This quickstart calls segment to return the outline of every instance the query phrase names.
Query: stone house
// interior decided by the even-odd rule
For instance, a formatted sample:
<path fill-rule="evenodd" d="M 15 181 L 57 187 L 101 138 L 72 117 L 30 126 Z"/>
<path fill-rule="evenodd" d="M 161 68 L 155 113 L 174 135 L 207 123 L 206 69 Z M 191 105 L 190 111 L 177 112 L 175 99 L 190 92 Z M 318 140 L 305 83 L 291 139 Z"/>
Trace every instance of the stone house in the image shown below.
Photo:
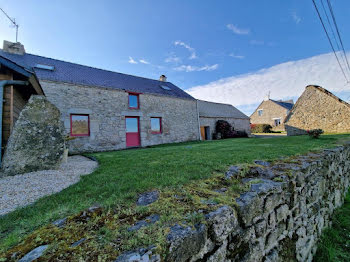
<path fill-rule="evenodd" d="M 306 130 L 322 128 L 326 133 L 350 133 L 350 105 L 322 87 L 310 84 L 299 98 L 287 117 L 285 123 L 287 135 L 297 135 L 306 134 Z"/>
<path fill-rule="evenodd" d="M 231 105 L 227 104 L 216 103 L 198 100 L 198 106 L 199 118 L 201 134 L 201 140 L 211 140 L 216 127 L 216 122 L 219 120 L 224 120 L 231 124 L 235 131 L 244 131 L 249 135 L 251 134 L 250 129 L 250 120 L 248 116 L 247 116 L 236 108 Z"/>
<path fill-rule="evenodd" d="M 184 91 L 167 80 L 165 76 L 161 76 L 159 80 L 155 80 L 104 70 L 26 53 L 23 46 L 19 43 L 11 43 L 4 40 L 4 46 L 0 53 L 0 58 L 31 72 L 50 102 L 54 104 L 60 111 L 67 135 L 75 139 L 69 140 L 69 151 L 75 153 L 123 149 L 130 147 L 142 147 L 165 143 L 171 143 L 195 140 L 199 140 L 199 123 L 196 99 L 191 96 Z"/>
<path fill-rule="evenodd" d="M 272 130 L 277 131 L 285 131 L 284 123 L 285 119 L 294 105 L 293 100 L 284 101 L 280 100 L 274 100 L 267 98 L 260 104 L 250 117 L 251 124 L 268 124 L 272 126 Z"/>

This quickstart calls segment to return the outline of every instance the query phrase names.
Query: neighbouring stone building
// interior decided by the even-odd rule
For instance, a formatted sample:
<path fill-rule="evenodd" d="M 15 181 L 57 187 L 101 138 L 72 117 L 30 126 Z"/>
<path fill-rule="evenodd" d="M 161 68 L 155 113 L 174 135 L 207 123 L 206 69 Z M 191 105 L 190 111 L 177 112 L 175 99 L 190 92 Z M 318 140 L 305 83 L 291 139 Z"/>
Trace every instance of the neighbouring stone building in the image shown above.
<path fill-rule="evenodd" d="M 19 43 L 4 42 L 4 47 L 0 52 L 0 58 L 31 72 L 38 81 L 49 101 L 53 103 L 60 111 L 66 134 L 74 138 L 69 141 L 69 150 L 74 153 L 122 149 L 129 147 L 147 146 L 159 144 L 197 140 L 200 138 L 197 100 L 178 87 L 167 81 L 165 76 L 161 76 L 159 80 L 148 79 L 90 67 L 26 53 L 23 46 Z"/>
<path fill-rule="evenodd" d="M 260 104 L 250 117 L 251 124 L 268 124 L 272 126 L 274 131 L 285 131 L 284 123 L 285 119 L 293 107 L 293 100 L 284 101 L 280 100 L 274 100 L 267 98 Z"/>
<path fill-rule="evenodd" d="M 231 105 L 227 104 L 216 103 L 198 100 L 198 109 L 200 122 L 201 136 L 201 140 L 211 140 L 216 128 L 216 122 L 219 120 L 224 120 L 231 124 L 235 131 L 243 131 L 250 135 L 250 120 L 248 116 L 247 116 L 236 108 Z"/>
<path fill-rule="evenodd" d="M 312 129 L 322 129 L 328 133 L 350 133 L 350 105 L 322 87 L 310 84 L 299 98 L 287 117 L 285 123 L 287 135 L 297 135 L 306 134 L 306 131 Z"/>

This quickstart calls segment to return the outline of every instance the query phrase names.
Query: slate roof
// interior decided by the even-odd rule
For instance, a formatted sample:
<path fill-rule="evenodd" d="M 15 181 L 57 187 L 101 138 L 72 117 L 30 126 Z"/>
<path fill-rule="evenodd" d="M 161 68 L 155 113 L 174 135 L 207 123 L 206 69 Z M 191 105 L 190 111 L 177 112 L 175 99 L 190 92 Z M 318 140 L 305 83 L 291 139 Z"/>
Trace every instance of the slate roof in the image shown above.
<path fill-rule="evenodd" d="M 277 104 L 289 110 L 291 110 L 293 107 L 294 103 L 287 101 L 280 101 L 272 100 L 271 98 L 271 101 L 275 102 Z"/>
<path fill-rule="evenodd" d="M 148 93 L 167 96 L 189 99 L 194 99 L 192 96 L 170 82 L 162 82 L 158 80 L 149 79 L 120 73 L 72 63 L 31 54 L 18 55 L 5 52 L 0 48 L 0 56 L 8 59 L 17 64 L 35 72 L 39 80 L 45 80 L 90 86 L 95 86 L 99 87 L 123 90 L 140 93 Z M 54 66 L 54 71 L 35 68 L 36 64 L 40 64 Z M 161 84 L 171 88 L 171 90 L 166 90 L 160 87 Z"/>
<path fill-rule="evenodd" d="M 229 104 L 225 104 L 210 102 L 206 101 L 198 100 L 198 106 L 199 116 L 202 117 L 221 117 L 234 118 L 245 119 L 249 119 L 249 117 L 233 106 Z"/>

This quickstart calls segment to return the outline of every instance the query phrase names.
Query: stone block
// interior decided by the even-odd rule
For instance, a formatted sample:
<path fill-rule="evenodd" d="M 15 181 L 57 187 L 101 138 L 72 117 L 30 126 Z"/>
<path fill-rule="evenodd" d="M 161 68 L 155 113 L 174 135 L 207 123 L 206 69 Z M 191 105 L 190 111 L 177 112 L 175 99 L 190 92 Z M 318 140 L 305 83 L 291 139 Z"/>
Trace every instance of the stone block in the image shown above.
<path fill-rule="evenodd" d="M 59 110 L 43 96 L 32 96 L 24 108 L 21 112 L 10 136 L 3 159 L 3 165 L 2 169 L 5 175 L 13 175 L 35 171 L 57 168 L 61 162 L 65 146 L 64 133 L 64 129 Z"/>

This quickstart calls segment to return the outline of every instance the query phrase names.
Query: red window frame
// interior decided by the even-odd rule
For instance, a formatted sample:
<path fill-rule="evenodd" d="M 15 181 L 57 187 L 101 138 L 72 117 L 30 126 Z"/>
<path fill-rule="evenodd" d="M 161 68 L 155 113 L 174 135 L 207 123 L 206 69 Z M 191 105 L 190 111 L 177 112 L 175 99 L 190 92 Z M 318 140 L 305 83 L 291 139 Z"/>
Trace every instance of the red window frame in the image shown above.
<path fill-rule="evenodd" d="M 139 97 L 140 93 L 128 92 L 128 108 L 131 109 L 140 109 L 140 102 Z M 137 107 L 131 107 L 130 104 L 130 95 L 138 97 L 137 98 Z"/>
<path fill-rule="evenodd" d="M 89 114 L 70 114 L 70 136 L 76 137 L 85 136 L 90 136 L 90 118 Z M 88 118 L 88 134 L 73 134 L 72 129 L 72 116 L 87 116 Z"/>
<path fill-rule="evenodd" d="M 161 134 L 162 132 L 162 117 L 151 117 L 151 130 L 152 134 Z M 160 129 L 160 131 L 153 131 L 152 128 L 152 119 L 159 119 Z"/>

